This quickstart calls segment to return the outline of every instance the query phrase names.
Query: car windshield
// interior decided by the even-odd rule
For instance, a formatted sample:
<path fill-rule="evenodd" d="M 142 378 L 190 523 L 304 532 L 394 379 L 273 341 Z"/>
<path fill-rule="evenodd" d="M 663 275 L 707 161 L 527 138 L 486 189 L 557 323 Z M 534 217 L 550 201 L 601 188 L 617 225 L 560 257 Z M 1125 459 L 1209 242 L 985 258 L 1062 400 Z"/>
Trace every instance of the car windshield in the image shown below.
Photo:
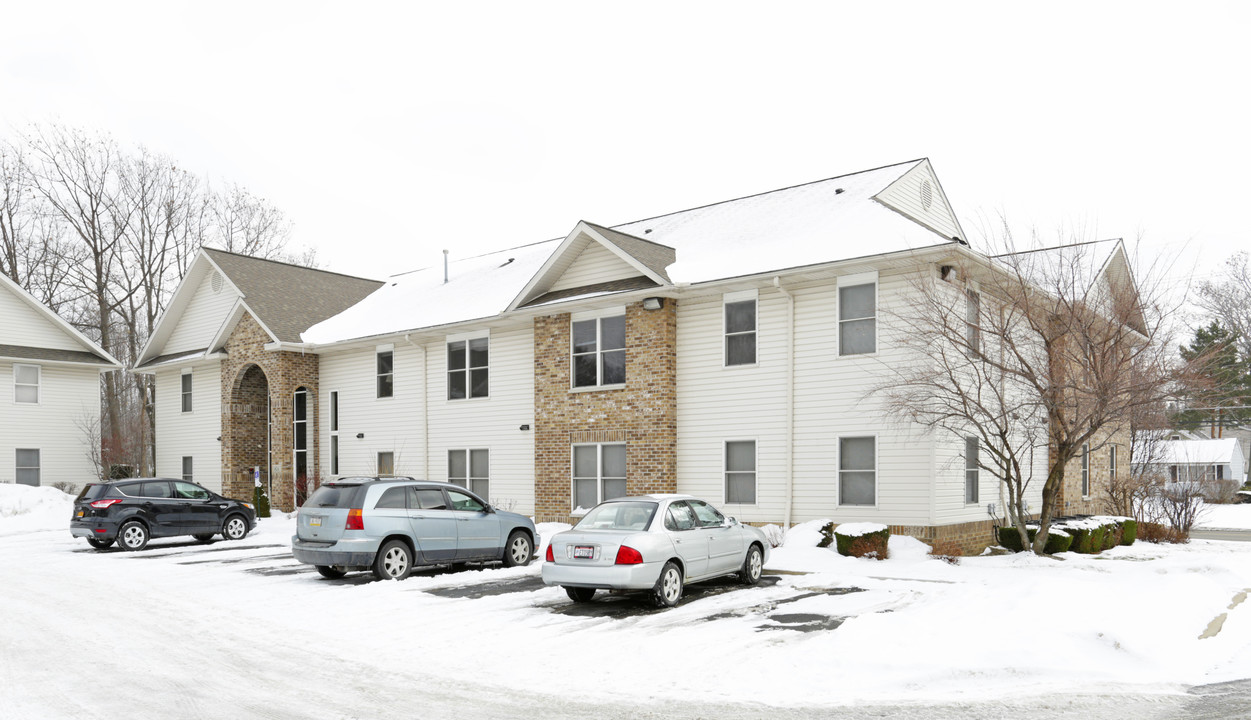
<path fill-rule="evenodd" d="M 640 501 L 627 501 L 625 502 L 609 502 L 600 504 L 589 511 L 576 525 L 577 529 L 645 530 L 649 525 L 658 507 L 656 503 Z"/>

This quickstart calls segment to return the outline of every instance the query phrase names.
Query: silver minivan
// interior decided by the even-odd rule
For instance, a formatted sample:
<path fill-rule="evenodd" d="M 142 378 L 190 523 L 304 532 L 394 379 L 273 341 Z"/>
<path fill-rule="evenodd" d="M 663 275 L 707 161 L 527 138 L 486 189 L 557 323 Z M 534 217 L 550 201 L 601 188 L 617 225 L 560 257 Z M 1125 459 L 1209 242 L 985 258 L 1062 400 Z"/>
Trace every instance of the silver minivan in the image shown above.
<path fill-rule="evenodd" d="M 296 535 L 292 537 L 292 552 L 298 561 L 313 565 L 326 578 L 341 578 L 349 571 L 370 569 L 378 579 L 404 579 L 416 565 L 454 564 L 472 561 L 501 561 L 508 567 L 529 564 L 539 540 L 533 521 L 520 514 L 499 510 L 472 492 L 450 483 L 419 481 L 409 478 L 350 477 L 328 482 L 319 487 L 298 511 Z"/>

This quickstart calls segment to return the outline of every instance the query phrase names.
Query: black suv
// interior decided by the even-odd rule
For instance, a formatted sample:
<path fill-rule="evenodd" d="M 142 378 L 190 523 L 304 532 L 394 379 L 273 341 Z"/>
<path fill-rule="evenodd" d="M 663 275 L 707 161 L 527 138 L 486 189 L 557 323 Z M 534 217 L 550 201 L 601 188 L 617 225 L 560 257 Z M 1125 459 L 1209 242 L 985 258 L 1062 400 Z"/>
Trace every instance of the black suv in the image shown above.
<path fill-rule="evenodd" d="M 142 550 L 150 538 L 189 535 L 202 542 L 209 542 L 218 532 L 227 540 L 240 540 L 256 526 L 254 507 L 249 503 L 223 497 L 191 482 L 159 478 L 142 478 L 86 485 L 76 498 L 71 523 L 71 532 L 74 537 L 85 537 L 95 549 L 107 549 L 117 540 L 124 550 Z"/>

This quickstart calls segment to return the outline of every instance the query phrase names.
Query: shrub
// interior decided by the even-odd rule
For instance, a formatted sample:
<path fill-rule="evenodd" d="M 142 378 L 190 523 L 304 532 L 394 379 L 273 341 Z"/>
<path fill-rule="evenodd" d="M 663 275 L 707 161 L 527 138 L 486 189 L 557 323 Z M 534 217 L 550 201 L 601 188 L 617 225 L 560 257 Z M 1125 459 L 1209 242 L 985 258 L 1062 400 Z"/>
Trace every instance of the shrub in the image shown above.
<path fill-rule="evenodd" d="M 50 486 L 68 494 L 76 495 L 77 486 L 74 482 L 61 481 L 53 482 Z"/>
<path fill-rule="evenodd" d="M 254 490 L 253 503 L 257 518 L 266 518 L 271 517 L 270 501 L 263 491 L 262 487 L 257 486 Z"/>
<path fill-rule="evenodd" d="M 1106 526 L 1101 525 L 1090 530 L 1089 554 L 1097 554 L 1103 550 L 1104 537 L 1106 533 Z"/>
<path fill-rule="evenodd" d="M 834 543 L 834 531 L 835 523 L 831 522 L 821 528 L 822 539 L 818 542 L 818 547 L 823 548 L 828 547 Z"/>
<path fill-rule="evenodd" d="M 1117 523 L 1105 526 L 1104 540 L 1102 550 L 1108 550 L 1121 544 L 1123 530 L 1121 525 L 1118 521 Z"/>
<path fill-rule="evenodd" d="M 1130 519 L 1126 519 L 1121 523 L 1122 533 L 1120 544 L 1124 546 L 1132 545 L 1137 537 L 1138 525 L 1137 521 Z"/>
<path fill-rule="evenodd" d="M 1015 526 L 1002 526 L 997 528 L 997 538 L 1000 545 L 1014 552 L 1021 552 L 1026 548 L 1022 547 L 1019 532 Z M 1032 541 L 1036 536 L 1036 529 L 1032 528 L 1027 528 L 1028 537 Z"/>
<path fill-rule="evenodd" d="M 1069 551 L 1074 538 L 1068 534 L 1067 528 L 1064 534 L 1049 532 L 1044 550 L 1046 554 L 1054 554 Z"/>
<path fill-rule="evenodd" d="M 935 540 L 930 545 L 930 555 L 947 563 L 955 565 L 959 564 L 960 558 L 963 554 L 962 548 L 958 544 L 953 541 L 947 540 Z"/>
<path fill-rule="evenodd" d="M 1165 524 L 1148 522 L 1138 523 L 1137 532 L 1138 538 L 1150 543 L 1184 543 L 1188 541 L 1188 536 L 1180 531 Z"/>
<path fill-rule="evenodd" d="M 842 555 L 852 557 L 870 557 L 881 560 L 888 559 L 888 549 L 889 529 L 884 529 L 853 536 L 840 534 L 836 527 L 834 534 L 837 550 Z"/>
<path fill-rule="evenodd" d="M 1065 531 L 1070 534 L 1072 538 L 1070 546 L 1070 550 L 1077 553 L 1088 554 L 1092 554 L 1092 534 L 1090 529 L 1077 527 L 1067 527 Z"/>

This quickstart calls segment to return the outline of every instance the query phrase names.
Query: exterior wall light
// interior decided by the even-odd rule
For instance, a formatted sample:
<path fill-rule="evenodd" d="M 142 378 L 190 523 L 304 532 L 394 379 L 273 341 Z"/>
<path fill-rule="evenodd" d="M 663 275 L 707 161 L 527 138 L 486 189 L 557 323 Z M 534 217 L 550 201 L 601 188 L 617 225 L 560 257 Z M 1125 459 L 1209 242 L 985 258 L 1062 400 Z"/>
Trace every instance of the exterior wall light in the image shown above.
<path fill-rule="evenodd" d="M 356 436 L 357 439 L 362 439 L 365 437 L 364 433 L 357 433 Z"/>
<path fill-rule="evenodd" d="M 650 311 L 660 310 L 663 306 L 663 298 L 659 297 L 651 297 L 643 299 L 643 309 Z"/>

